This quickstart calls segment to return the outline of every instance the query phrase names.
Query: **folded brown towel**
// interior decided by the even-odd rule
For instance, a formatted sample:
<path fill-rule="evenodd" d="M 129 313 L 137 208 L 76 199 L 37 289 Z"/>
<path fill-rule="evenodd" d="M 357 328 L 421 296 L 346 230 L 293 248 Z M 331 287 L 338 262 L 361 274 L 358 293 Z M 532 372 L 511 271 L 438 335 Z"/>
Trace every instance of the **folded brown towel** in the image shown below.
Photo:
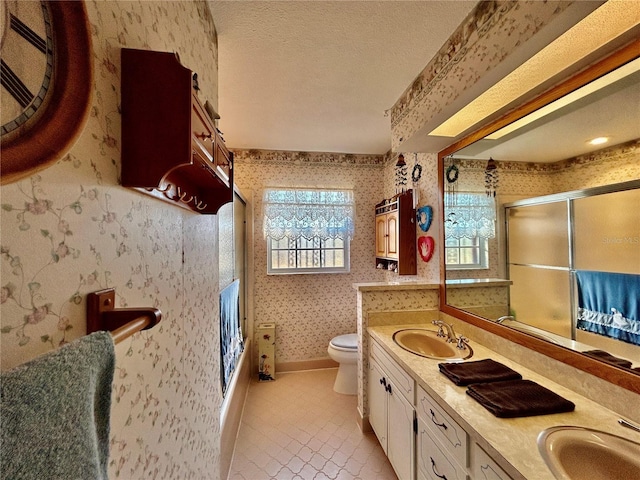
<path fill-rule="evenodd" d="M 482 360 L 460 363 L 441 363 L 438 365 L 441 372 L 458 386 L 465 386 L 476 383 L 482 383 L 507 380 L 521 379 L 522 377 L 519 373 L 504 365 L 491 359 Z"/>
<path fill-rule="evenodd" d="M 626 368 L 630 368 L 632 366 L 632 362 L 622 358 L 616 357 L 605 351 L 601 350 L 591 350 L 582 352 L 586 355 L 620 367 Z"/>
<path fill-rule="evenodd" d="M 491 383 L 470 385 L 466 393 L 497 417 L 505 418 L 522 417 L 567 412 L 574 411 L 575 403 L 567 400 L 546 388 L 530 380 L 511 380 Z"/>

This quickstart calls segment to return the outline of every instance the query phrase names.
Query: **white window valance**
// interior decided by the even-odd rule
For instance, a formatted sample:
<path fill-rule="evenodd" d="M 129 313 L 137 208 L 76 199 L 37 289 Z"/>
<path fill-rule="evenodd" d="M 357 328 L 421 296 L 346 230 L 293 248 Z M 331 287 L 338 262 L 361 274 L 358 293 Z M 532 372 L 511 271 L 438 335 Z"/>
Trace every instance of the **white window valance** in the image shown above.
<path fill-rule="evenodd" d="M 263 196 L 264 210 L 264 237 L 279 240 L 284 238 L 295 239 L 303 238 L 310 240 L 314 238 L 327 239 L 341 239 L 345 240 L 354 236 L 355 205 L 353 191 L 347 190 L 322 190 L 289 188 L 287 189 L 266 189 Z"/>
<path fill-rule="evenodd" d="M 461 192 L 445 195 L 445 238 L 466 238 L 470 239 L 478 237 L 487 239 L 495 237 L 496 210 L 494 197 L 488 196 L 483 193 L 470 193 Z"/>

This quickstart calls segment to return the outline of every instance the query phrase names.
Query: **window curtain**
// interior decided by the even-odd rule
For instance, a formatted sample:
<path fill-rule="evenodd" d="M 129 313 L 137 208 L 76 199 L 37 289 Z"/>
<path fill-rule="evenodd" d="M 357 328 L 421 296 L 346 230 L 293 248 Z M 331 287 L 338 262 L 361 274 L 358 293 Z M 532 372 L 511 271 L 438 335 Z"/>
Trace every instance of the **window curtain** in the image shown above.
<path fill-rule="evenodd" d="M 445 195 L 445 238 L 449 239 L 453 238 L 457 239 L 466 238 L 470 239 L 478 237 L 487 239 L 495 237 L 495 228 L 496 214 L 495 199 L 483 193 L 468 193 L 460 192 Z"/>
<path fill-rule="evenodd" d="M 355 205 L 353 191 L 347 190 L 274 189 L 266 189 L 263 197 L 264 207 L 264 237 L 279 240 L 286 238 L 293 240 L 301 238 L 309 240 L 319 238 L 323 240 L 352 238 L 354 234 Z"/>

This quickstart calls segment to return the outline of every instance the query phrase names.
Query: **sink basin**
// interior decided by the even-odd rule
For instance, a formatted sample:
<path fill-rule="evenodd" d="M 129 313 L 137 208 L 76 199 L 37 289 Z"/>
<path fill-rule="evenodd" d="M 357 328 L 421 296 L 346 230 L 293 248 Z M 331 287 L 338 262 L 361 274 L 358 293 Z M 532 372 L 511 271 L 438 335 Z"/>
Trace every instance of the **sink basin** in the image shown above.
<path fill-rule="evenodd" d="M 537 440 L 538 448 L 544 460 L 556 478 L 564 480 L 583 479 L 595 480 L 640 478 L 640 444 L 627 439 L 600 431 L 576 426 L 557 426 L 542 431 Z"/>
<path fill-rule="evenodd" d="M 393 335 L 393 339 L 397 345 L 406 350 L 417 355 L 433 359 L 448 360 L 462 360 L 470 358 L 473 354 L 472 348 L 467 345 L 464 349 L 458 349 L 455 343 L 447 343 L 445 338 L 437 337 L 437 332 L 433 330 L 412 328 L 397 331 Z"/>

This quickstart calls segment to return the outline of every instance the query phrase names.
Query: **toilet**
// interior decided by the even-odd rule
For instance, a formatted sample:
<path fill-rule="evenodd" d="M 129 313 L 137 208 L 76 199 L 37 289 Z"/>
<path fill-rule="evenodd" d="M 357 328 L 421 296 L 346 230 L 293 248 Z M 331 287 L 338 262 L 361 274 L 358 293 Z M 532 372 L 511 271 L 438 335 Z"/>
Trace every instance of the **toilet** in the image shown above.
<path fill-rule="evenodd" d="M 332 339 L 328 347 L 328 353 L 331 359 L 339 363 L 339 367 L 333 390 L 338 393 L 350 395 L 356 395 L 358 386 L 357 381 L 358 338 L 356 333 L 351 334 L 346 334 L 337 336 Z"/>

